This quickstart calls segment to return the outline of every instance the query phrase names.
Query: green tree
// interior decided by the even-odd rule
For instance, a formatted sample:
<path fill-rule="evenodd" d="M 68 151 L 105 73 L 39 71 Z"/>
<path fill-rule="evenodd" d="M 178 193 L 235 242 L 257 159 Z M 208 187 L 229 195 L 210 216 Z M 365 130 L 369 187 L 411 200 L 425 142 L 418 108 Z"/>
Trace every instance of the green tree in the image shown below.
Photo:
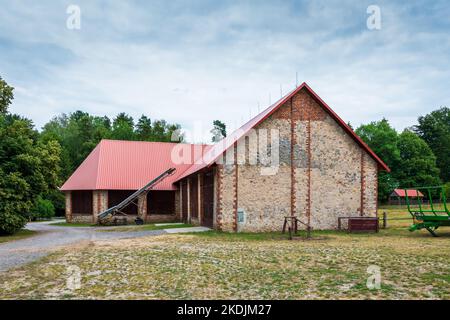
<path fill-rule="evenodd" d="M 379 199 L 384 201 L 388 198 L 390 193 L 399 185 L 399 181 L 395 177 L 395 171 L 399 164 L 400 160 L 400 151 L 398 147 L 398 134 L 395 129 L 391 127 L 389 123 L 385 118 L 380 121 L 374 122 L 364 125 L 362 125 L 355 131 L 363 140 L 391 169 L 393 173 L 388 173 L 383 171 L 379 173 L 379 178 L 378 189 Z"/>
<path fill-rule="evenodd" d="M 445 192 L 447 203 L 450 203 L 450 182 L 448 182 L 444 185 L 445 189 Z"/>
<path fill-rule="evenodd" d="M 63 181 L 75 170 L 99 142 L 103 139 L 111 137 L 111 123 L 108 117 L 94 117 L 85 112 L 77 111 L 68 115 L 64 114 L 54 118 L 44 126 L 40 139 L 44 141 L 51 140 L 57 140 L 63 148 L 61 156 L 61 166 L 63 169 L 61 177 Z"/>
<path fill-rule="evenodd" d="M 151 119 L 146 116 L 142 115 L 136 124 L 135 137 L 137 140 L 144 141 L 171 142 L 182 142 L 184 137 L 178 133 L 181 128 L 181 126 L 177 124 L 170 124 L 163 120 L 155 120 L 152 125 Z"/>
<path fill-rule="evenodd" d="M 34 218 L 49 219 L 55 216 L 55 208 L 51 200 L 43 199 L 40 195 L 36 200 L 34 205 L 31 211 L 31 217 Z"/>
<path fill-rule="evenodd" d="M 212 135 L 212 142 L 217 142 L 221 140 L 225 137 L 227 136 L 226 127 L 225 123 L 224 123 L 219 120 L 214 120 L 213 123 L 213 128 L 211 131 Z"/>
<path fill-rule="evenodd" d="M 446 107 L 442 107 L 439 109 L 434 111 L 427 115 L 418 118 L 418 124 L 415 128 L 415 130 L 419 135 L 430 147 L 433 151 L 437 159 L 437 165 L 440 170 L 440 175 L 443 181 L 448 182 L 450 181 L 450 108 Z"/>
<path fill-rule="evenodd" d="M 0 77 L 0 114 L 4 114 L 7 112 L 8 108 L 12 101 L 14 96 L 13 93 L 14 88 L 10 86 Z"/>
<path fill-rule="evenodd" d="M 56 187 L 59 183 L 59 163 L 60 147 L 57 141 L 51 140 L 45 142 L 38 140 L 38 133 L 34 129 L 31 121 L 15 115 L 5 114 L 0 116 L 0 234 L 11 234 L 22 228 L 31 209 L 37 198 L 42 194 Z"/>
<path fill-rule="evenodd" d="M 172 125 L 167 125 L 167 129 L 166 140 L 168 142 L 183 142 L 185 137 L 183 133 L 181 133 L 181 126 L 178 124 L 170 124 Z"/>
<path fill-rule="evenodd" d="M 153 137 L 153 135 L 152 124 L 151 119 L 144 115 L 142 115 L 138 120 L 137 124 L 136 125 L 136 133 L 138 140 L 147 141 L 151 141 Z"/>
<path fill-rule="evenodd" d="M 396 168 L 395 175 L 398 181 L 400 181 L 402 187 L 434 186 L 441 183 L 439 176 L 439 170 L 436 165 L 436 158 L 431 149 L 424 140 L 410 130 L 404 130 L 399 136 L 398 146 L 400 153 L 401 165 Z"/>
<path fill-rule="evenodd" d="M 173 133 L 177 132 L 181 127 L 177 124 L 169 124 L 164 120 L 156 120 L 153 124 L 153 137 L 152 141 L 171 142 L 173 137 L 177 138 L 172 142 L 181 142 L 183 138 L 183 136 L 177 135 Z"/>
<path fill-rule="evenodd" d="M 112 129 L 111 137 L 112 139 L 123 140 L 135 140 L 134 123 L 133 118 L 124 113 L 119 113 L 113 122 Z"/>
<path fill-rule="evenodd" d="M 166 141 L 166 121 L 164 120 L 155 120 L 153 126 L 153 141 Z"/>

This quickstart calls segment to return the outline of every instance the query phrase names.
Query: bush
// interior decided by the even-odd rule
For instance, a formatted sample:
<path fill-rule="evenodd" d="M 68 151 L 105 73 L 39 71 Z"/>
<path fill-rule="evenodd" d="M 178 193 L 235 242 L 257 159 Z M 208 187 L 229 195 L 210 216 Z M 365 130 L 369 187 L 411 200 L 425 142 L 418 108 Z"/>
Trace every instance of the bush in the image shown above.
<path fill-rule="evenodd" d="M 55 210 L 55 216 L 65 216 L 65 195 L 61 192 L 60 191 L 55 189 L 56 190 L 51 190 L 42 197 L 52 202 L 53 205 Z"/>
<path fill-rule="evenodd" d="M 55 209 L 53 203 L 49 200 L 43 199 L 42 197 L 38 197 L 34 206 L 32 210 L 32 218 L 50 219 L 55 216 Z"/>
<path fill-rule="evenodd" d="M 0 213 L 0 235 L 11 235 L 23 228 L 27 222 L 25 217 L 24 216 L 7 213 L 3 212 L 4 213 Z"/>
<path fill-rule="evenodd" d="M 450 182 L 447 182 L 444 187 L 445 187 L 446 193 L 446 197 L 447 203 L 450 203 Z"/>

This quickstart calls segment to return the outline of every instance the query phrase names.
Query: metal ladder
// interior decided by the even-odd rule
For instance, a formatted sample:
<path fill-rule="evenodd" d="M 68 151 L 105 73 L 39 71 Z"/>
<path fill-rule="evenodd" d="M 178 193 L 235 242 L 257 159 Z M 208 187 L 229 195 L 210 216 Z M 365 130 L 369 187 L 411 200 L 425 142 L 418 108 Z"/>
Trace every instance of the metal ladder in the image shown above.
<path fill-rule="evenodd" d="M 128 215 L 122 211 L 126 207 L 131 204 L 138 205 L 134 201 L 141 195 L 146 193 L 152 189 L 155 185 L 174 173 L 176 169 L 174 168 L 170 168 L 148 183 L 140 189 L 135 192 L 118 204 L 98 214 L 98 224 L 105 224 L 109 222 L 116 214 L 121 214 L 125 216 Z"/>

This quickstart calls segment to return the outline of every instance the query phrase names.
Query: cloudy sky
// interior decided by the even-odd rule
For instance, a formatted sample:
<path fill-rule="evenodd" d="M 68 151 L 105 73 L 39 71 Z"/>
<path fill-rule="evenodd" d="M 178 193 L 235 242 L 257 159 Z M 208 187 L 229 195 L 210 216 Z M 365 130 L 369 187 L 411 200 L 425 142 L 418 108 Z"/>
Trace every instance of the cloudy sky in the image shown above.
<path fill-rule="evenodd" d="M 114 116 L 123 110 L 136 118 L 142 114 L 179 123 L 186 128 L 192 128 L 196 122 L 202 123 L 207 131 L 214 119 L 222 119 L 231 128 L 238 126 L 262 109 L 280 97 L 280 84 L 284 93 L 295 87 L 297 71 L 299 83 L 306 82 L 344 119 L 355 126 L 385 117 L 399 130 L 414 124 L 418 116 L 444 105 L 450 106 L 450 1 L 224 1 L 122 1 L 116 0 L 26 1 L 0 0 L 0 76 L 16 89 L 11 111 L 32 119 L 38 129 L 55 115 L 80 109 L 96 115 Z M 367 27 L 368 5 L 378 5 L 381 11 L 381 30 L 371 30 Z M 67 28 L 67 7 L 77 4 L 81 11 L 81 26 L 80 30 Z"/>

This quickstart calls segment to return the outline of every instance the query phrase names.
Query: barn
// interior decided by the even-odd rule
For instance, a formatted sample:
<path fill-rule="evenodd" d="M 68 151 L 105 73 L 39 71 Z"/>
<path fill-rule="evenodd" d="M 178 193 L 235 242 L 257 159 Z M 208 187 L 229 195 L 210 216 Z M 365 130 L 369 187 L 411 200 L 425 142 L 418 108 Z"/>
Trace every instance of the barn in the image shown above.
<path fill-rule="evenodd" d="M 424 194 L 418 190 L 412 189 L 404 190 L 406 189 L 394 189 L 392 193 L 389 196 L 389 197 L 388 201 L 389 205 L 404 205 L 407 203 L 406 200 L 406 196 L 408 196 L 410 204 L 417 204 L 420 197 L 420 201 L 424 202 Z"/>
<path fill-rule="evenodd" d="M 229 232 L 255 232 L 280 230 L 285 216 L 296 216 L 314 229 L 336 229 L 339 216 L 375 216 L 377 208 L 378 171 L 390 169 L 353 131 L 307 84 L 303 83 L 224 139 L 212 145 L 102 140 L 92 152 L 60 189 L 66 194 L 66 221 L 96 222 L 96 215 L 120 201 L 168 168 L 174 167 L 177 171 L 127 208 L 130 219 L 140 215 L 146 222 L 183 221 Z"/>

